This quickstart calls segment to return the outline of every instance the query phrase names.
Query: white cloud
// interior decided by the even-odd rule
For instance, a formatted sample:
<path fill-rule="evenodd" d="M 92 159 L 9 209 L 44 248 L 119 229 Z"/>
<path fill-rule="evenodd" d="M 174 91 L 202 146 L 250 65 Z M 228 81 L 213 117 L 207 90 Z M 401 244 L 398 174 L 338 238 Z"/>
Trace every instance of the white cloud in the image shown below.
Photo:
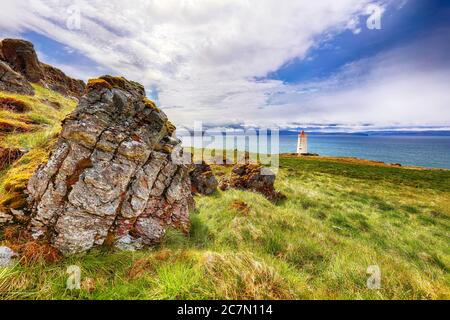
<path fill-rule="evenodd" d="M 378 78 L 367 77 L 359 88 L 349 83 L 344 89 L 331 80 L 316 84 L 286 85 L 279 81 L 256 81 L 295 58 L 304 58 L 319 36 L 347 28 L 357 33 L 360 27 L 357 22 L 371 0 L 272 1 L 266 0 L 253 1 L 187 0 L 138 1 L 126 2 L 121 0 L 103 1 L 75 1 L 81 12 L 81 30 L 68 30 L 66 22 L 71 17 L 67 8 L 75 2 L 62 0 L 30 0 L 26 1 L 3 1 L 0 16 L 0 31 L 14 33 L 32 30 L 43 34 L 83 53 L 103 68 L 145 84 L 147 89 L 157 88 L 160 102 L 172 120 L 179 124 L 192 125 L 194 120 L 202 120 L 207 123 L 221 125 L 232 123 L 288 125 L 293 122 L 342 122 L 349 123 L 372 122 L 376 123 L 437 121 L 419 110 L 407 111 L 430 99 L 438 99 L 433 108 L 440 112 L 444 107 L 441 102 L 448 98 L 441 81 L 449 78 L 445 72 L 429 74 L 424 71 L 411 74 L 405 69 L 402 77 L 399 70 L 389 78 L 383 74 L 385 83 Z M 427 88 L 428 92 L 414 101 L 406 101 L 410 91 L 417 91 L 417 87 Z M 72 74 L 76 73 L 76 66 L 61 66 Z M 381 62 L 373 70 L 373 74 L 384 68 Z M 83 70 L 77 74 L 84 77 L 93 73 Z M 267 101 L 284 103 L 267 106 Z M 383 100 L 382 106 L 373 102 Z"/>
<path fill-rule="evenodd" d="M 275 95 L 270 102 L 274 105 L 266 108 L 278 108 L 289 114 L 295 119 L 301 119 L 300 123 L 335 123 L 357 127 L 365 123 L 371 123 L 375 128 L 396 126 L 403 127 L 418 127 L 422 125 L 450 128 L 450 92 L 447 87 L 450 80 L 450 59 L 447 55 L 450 44 L 449 30 L 438 30 L 434 36 L 421 39 L 414 43 L 362 60 L 347 65 L 334 76 L 320 82 L 305 83 L 293 86 L 285 86 L 283 93 Z"/>

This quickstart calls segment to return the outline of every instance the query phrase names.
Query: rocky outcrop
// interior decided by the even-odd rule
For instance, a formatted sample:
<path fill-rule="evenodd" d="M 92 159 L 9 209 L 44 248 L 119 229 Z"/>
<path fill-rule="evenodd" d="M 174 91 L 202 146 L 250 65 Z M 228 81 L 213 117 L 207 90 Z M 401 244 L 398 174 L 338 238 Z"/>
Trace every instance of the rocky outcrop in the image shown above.
<path fill-rule="evenodd" d="M 257 164 L 236 164 L 233 168 L 230 176 L 225 176 L 221 179 L 219 187 L 222 191 L 232 188 L 243 190 L 247 190 L 259 193 L 265 196 L 269 200 L 273 202 L 277 202 L 284 199 L 286 197 L 275 190 L 274 185 L 276 178 L 275 174 L 269 169 Z"/>
<path fill-rule="evenodd" d="M 43 79 L 44 75 L 42 70 L 36 53 L 33 44 L 27 41 L 16 39 L 4 39 L 1 46 L 2 50 L 3 59 L 10 65 L 12 69 L 21 74 L 25 77 L 28 81 L 36 83 Z"/>
<path fill-rule="evenodd" d="M 65 75 L 61 70 L 40 62 L 32 43 L 24 40 L 14 39 L 3 39 L 0 44 L 0 59 L 3 60 L 3 64 L 7 64 L 12 70 L 21 75 L 28 81 L 32 83 L 38 83 L 48 88 L 68 96 L 73 96 L 78 98 L 84 93 L 85 85 L 83 81 L 73 79 Z M 26 94 L 33 94 L 31 93 L 22 92 Z"/>
<path fill-rule="evenodd" d="M 48 162 L 40 167 L 29 182 L 28 189 L 31 212 L 30 229 L 34 238 L 46 238 L 64 254 L 82 252 L 98 245 L 114 246 L 125 249 L 135 249 L 161 241 L 167 227 L 175 227 L 187 232 L 190 226 L 189 209 L 193 204 L 189 174 L 189 166 L 182 164 L 183 151 L 179 140 L 175 137 L 174 129 L 163 112 L 157 108 L 153 102 L 145 98 L 145 91 L 141 85 L 121 78 L 106 76 L 88 83 L 87 92 L 74 112 L 65 119 L 59 139 Z"/>
<path fill-rule="evenodd" d="M 34 90 L 33 88 L 24 76 L 14 71 L 6 62 L 0 61 L 0 91 L 5 91 L 22 94 L 29 95 L 34 95 Z"/>
<path fill-rule="evenodd" d="M 215 192 L 218 186 L 218 182 L 215 176 L 212 171 L 210 166 L 203 161 L 203 162 L 199 164 L 195 164 L 194 170 L 190 172 L 191 182 L 191 189 L 193 194 L 209 195 Z"/>

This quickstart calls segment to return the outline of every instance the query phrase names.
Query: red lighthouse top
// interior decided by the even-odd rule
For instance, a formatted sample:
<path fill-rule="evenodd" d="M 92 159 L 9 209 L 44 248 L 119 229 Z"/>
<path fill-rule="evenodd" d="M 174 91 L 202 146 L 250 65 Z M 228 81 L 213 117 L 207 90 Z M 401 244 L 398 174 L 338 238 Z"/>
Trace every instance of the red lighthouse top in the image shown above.
<path fill-rule="evenodd" d="M 305 137 L 305 132 L 303 129 L 299 135 L 302 137 Z"/>

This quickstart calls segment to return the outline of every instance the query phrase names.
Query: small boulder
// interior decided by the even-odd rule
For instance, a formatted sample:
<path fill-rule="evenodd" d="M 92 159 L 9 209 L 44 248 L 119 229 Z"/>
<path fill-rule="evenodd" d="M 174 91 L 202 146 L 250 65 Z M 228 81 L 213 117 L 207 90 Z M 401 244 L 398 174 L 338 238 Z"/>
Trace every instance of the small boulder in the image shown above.
<path fill-rule="evenodd" d="M 209 195 L 215 192 L 218 186 L 218 182 L 211 169 L 209 165 L 203 161 L 201 164 L 195 164 L 195 169 L 190 173 L 191 183 L 191 189 L 193 194 Z"/>
<path fill-rule="evenodd" d="M 273 202 L 278 202 L 286 197 L 282 194 L 275 191 L 274 186 L 276 175 L 269 169 L 257 164 L 238 164 L 233 167 L 231 175 L 222 179 L 220 187 L 223 191 L 229 188 L 233 188 L 243 190 L 248 190 L 262 194 L 269 200 Z"/>

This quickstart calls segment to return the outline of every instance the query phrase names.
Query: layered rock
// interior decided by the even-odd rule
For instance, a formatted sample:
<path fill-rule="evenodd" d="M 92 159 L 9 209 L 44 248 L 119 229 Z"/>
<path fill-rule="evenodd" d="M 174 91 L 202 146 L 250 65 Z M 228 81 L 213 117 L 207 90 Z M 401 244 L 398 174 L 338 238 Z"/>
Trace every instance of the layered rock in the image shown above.
<path fill-rule="evenodd" d="M 183 152 L 180 142 L 175 136 L 174 129 L 163 112 L 156 107 L 154 103 L 145 98 L 144 88 L 139 84 L 120 78 L 106 76 L 90 82 L 76 110 L 64 121 L 62 132 L 47 164 L 41 166 L 28 183 L 29 200 L 32 214 L 30 228 L 35 238 L 46 238 L 65 254 L 85 251 L 97 245 L 113 245 L 126 249 L 134 249 L 160 241 L 167 227 L 179 228 L 184 231 L 189 231 L 189 209 L 193 204 L 189 174 L 189 166 L 181 163 Z"/>
<path fill-rule="evenodd" d="M 44 63 L 40 62 L 32 43 L 24 40 L 14 39 L 3 39 L 0 44 L 0 59 L 4 61 L 0 67 L 0 71 L 5 68 L 5 64 L 9 66 L 15 72 L 23 76 L 23 78 L 32 83 L 38 83 L 48 88 L 68 96 L 73 96 L 78 98 L 84 93 L 85 85 L 83 81 L 73 79 L 67 76 L 60 70 Z M 3 85 L 7 91 L 20 92 L 7 89 L 10 88 L 14 89 L 15 87 Z M 17 83 L 19 80 L 23 83 L 23 79 L 15 79 Z M 26 94 L 31 94 L 33 93 L 22 92 Z M 10 79 L 13 75 L 10 72 Z M 28 90 L 26 88 L 22 90 Z"/>
<path fill-rule="evenodd" d="M 203 161 L 203 162 L 199 164 L 195 164 L 194 168 L 190 173 L 192 189 L 192 193 L 195 194 L 209 195 L 215 192 L 218 186 L 218 182 L 215 176 L 212 171 L 211 167 Z"/>

